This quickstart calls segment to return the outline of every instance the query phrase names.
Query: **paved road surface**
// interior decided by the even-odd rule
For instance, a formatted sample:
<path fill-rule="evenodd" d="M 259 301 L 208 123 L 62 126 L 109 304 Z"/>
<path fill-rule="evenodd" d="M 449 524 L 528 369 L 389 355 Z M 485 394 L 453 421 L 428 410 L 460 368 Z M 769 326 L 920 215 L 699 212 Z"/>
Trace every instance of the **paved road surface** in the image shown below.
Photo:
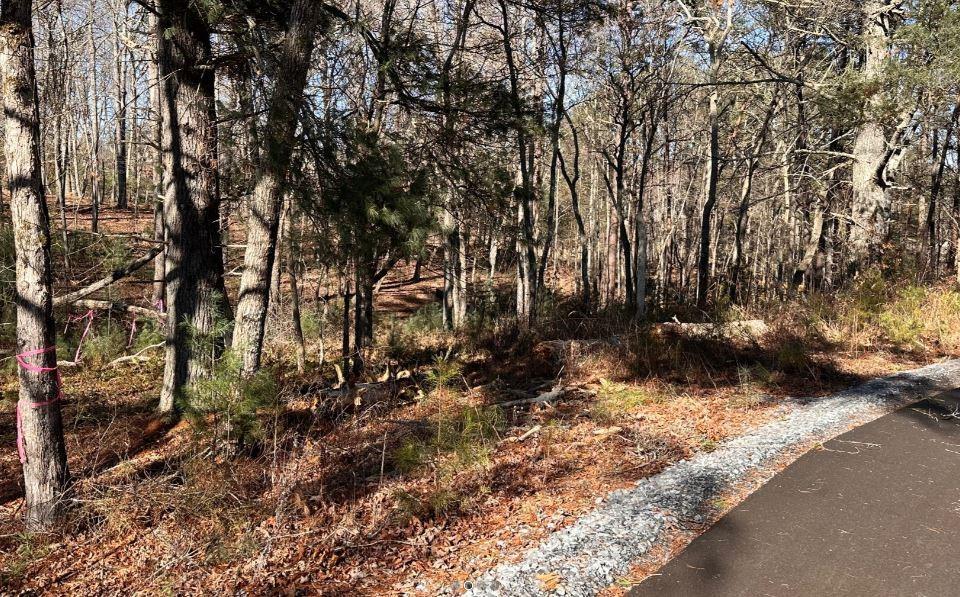
<path fill-rule="evenodd" d="M 629 593 L 635 597 L 816 596 L 960 596 L 960 418 L 960 389 L 897 411 L 827 442 L 822 450 L 808 452 L 739 505 L 660 570 Z"/>

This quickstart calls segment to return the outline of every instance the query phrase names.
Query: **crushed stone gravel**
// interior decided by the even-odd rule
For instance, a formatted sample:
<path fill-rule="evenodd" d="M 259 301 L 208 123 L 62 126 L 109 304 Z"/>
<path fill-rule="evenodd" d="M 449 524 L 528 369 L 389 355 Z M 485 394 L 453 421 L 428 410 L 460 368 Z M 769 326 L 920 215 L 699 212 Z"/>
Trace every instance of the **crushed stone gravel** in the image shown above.
<path fill-rule="evenodd" d="M 601 506 L 581 518 L 572 525 L 554 533 L 537 547 L 528 551 L 519 562 L 502 564 L 461 586 L 448 588 L 448 594 L 462 593 L 474 597 L 496 597 L 542 595 L 589 596 L 611 585 L 658 542 L 664 539 L 667 530 L 687 521 L 702 522 L 710 501 L 720 492 L 750 474 L 765 472 L 769 478 L 775 471 L 763 471 L 764 465 L 802 445 L 823 441 L 925 397 L 960 386 L 960 360 L 951 360 L 873 380 L 828 397 L 790 401 L 779 418 L 722 444 L 715 450 L 675 464 L 658 474 L 640 481 L 632 488 L 615 491 L 605 497 Z M 546 592 L 536 576 L 545 574 L 558 575 L 562 584 Z"/>

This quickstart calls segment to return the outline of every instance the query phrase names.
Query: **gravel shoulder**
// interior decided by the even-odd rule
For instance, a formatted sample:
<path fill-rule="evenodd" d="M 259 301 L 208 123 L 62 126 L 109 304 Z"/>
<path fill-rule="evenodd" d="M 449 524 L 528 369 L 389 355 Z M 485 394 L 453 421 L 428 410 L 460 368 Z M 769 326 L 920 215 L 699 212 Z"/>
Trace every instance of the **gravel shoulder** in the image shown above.
<path fill-rule="evenodd" d="M 554 533 L 536 548 L 526 552 L 518 562 L 502 564 L 462 587 L 450 587 L 451 594 L 464 590 L 471 596 L 500 596 L 549 594 L 590 596 L 609 586 L 656 548 L 670 545 L 690 521 L 701 523 L 709 513 L 712 500 L 746 478 L 770 479 L 779 469 L 770 465 L 787 457 L 797 458 L 805 449 L 923 398 L 960 386 L 960 360 L 952 360 L 876 379 L 825 398 L 792 400 L 777 419 L 720 445 L 716 450 L 673 465 L 657 475 L 638 482 L 635 487 L 610 493 L 599 507 L 570 526 Z"/>

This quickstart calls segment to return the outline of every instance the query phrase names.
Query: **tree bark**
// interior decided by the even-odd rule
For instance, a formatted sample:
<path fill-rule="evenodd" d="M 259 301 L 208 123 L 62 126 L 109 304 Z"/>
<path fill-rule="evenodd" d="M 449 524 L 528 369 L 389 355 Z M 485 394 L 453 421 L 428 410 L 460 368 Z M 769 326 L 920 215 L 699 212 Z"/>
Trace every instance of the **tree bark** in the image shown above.
<path fill-rule="evenodd" d="M 191 0 L 158 0 L 157 36 L 160 41 L 160 76 L 162 83 L 163 156 L 164 168 L 164 225 L 167 242 L 165 273 L 167 320 L 165 367 L 160 406 L 162 412 L 174 412 L 176 398 L 185 384 L 203 373 L 205 366 L 193 349 L 195 339 L 209 335 L 213 331 L 217 318 L 230 318 L 223 276 L 222 248 L 219 244 L 219 217 L 220 199 L 218 185 L 215 86 L 209 26 L 199 8 Z"/>
<path fill-rule="evenodd" d="M 883 245 L 888 238 L 891 203 L 884 171 L 887 142 L 881 123 L 877 122 L 873 113 L 883 99 L 876 91 L 866 99 L 864 106 L 864 120 L 853 143 L 851 225 L 848 240 L 847 274 L 854 275 L 880 258 Z M 865 80 L 874 80 L 881 76 L 887 54 L 889 23 L 889 0 L 865 0 L 862 9 L 863 62 L 861 72 Z"/>
<path fill-rule="evenodd" d="M 701 310 L 706 308 L 709 294 L 710 272 L 711 227 L 713 212 L 717 202 L 717 190 L 719 179 L 719 95 L 715 87 L 709 97 L 709 156 L 706 177 L 706 195 L 702 213 L 700 231 L 700 244 L 697 274 L 697 305 Z M 711 48 L 711 56 L 717 51 Z M 716 75 L 712 73 L 711 78 L 715 79 Z M 715 56 L 712 61 L 716 60 Z"/>
<path fill-rule="evenodd" d="M 564 115 L 571 131 L 571 138 L 573 149 L 572 163 L 569 171 L 562 149 L 559 153 L 559 164 L 561 173 L 567 185 L 570 195 L 572 208 L 577 227 L 578 240 L 580 251 L 580 279 L 579 283 L 582 299 L 585 306 L 589 311 L 591 304 L 591 281 L 589 252 L 590 248 L 584 218 L 581 210 L 578 183 L 581 175 L 580 170 L 580 149 L 578 132 L 565 109 Z"/>
<path fill-rule="evenodd" d="M 514 130 L 519 170 L 518 181 L 514 194 L 517 206 L 518 227 L 517 242 L 518 263 L 517 268 L 517 318 L 521 328 L 528 329 L 536 319 L 537 286 L 537 259 L 535 241 L 533 170 L 534 162 L 534 152 L 525 121 L 527 117 L 520 86 L 520 73 L 513 44 L 513 35 L 509 9 L 506 0 L 498 0 L 502 21 L 501 31 L 510 88 L 509 96 L 512 110 L 511 119 Z"/>
<path fill-rule="evenodd" d="M 164 221 L 163 150 L 163 89 L 159 75 L 160 39 L 157 35 L 158 30 L 156 13 L 150 12 L 149 17 L 151 28 L 152 55 L 148 65 L 151 88 L 150 93 L 151 110 L 155 120 L 152 127 L 153 139 L 153 197 L 154 225 L 153 236 L 155 242 L 162 243 L 163 249 L 155 258 L 154 263 L 152 302 L 161 312 L 165 298 L 166 244 Z"/>
<path fill-rule="evenodd" d="M 924 241 L 927 249 L 927 260 L 930 275 L 935 279 L 939 272 L 940 249 L 937 231 L 936 218 L 949 148 L 954 129 L 960 116 L 960 102 L 958 102 L 952 111 L 950 120 L 945 130 L 942 148 L 939 155 L 939 159 L 931 181 L 930 197 L 926 216 Z"/>
<path fill-rule="evenodd" d="M 97 67 L 97 51 L 94 27 L 94 16 L 96 9 L 96 0 L 90 0 L 90 17 L 88 41 L 91 65 L 91 78 L 89 92 L 89 106 L 91 122 L 90 137 L 90 170 L 88 174 L 91 182 L 91 201 L 92 205 L 91 220 L 91 231 L 95 233 L 99 231 L 99 213 L 102 201 L 102 193 L 103 175 L 100 160 L 100 132 Z"/>
<path fill-rule="evenodd" d="M 119 209 L 126 209 L 128 205 L 128 188 L 127 179 L 128 145 L 127 133 L 128 125 L 128 83 L 127 79 L 128 63 L 125 58 L 126 50 L 125 43 L 120 37 L 126 35 L 127 23 L 127 2 L 121 2 L 119 8 L 122 14 L 118 15 L 119 21 L 116 25 L 114 45 L 116 99 L 115 130 L 115 190 L 114 194 L 115 206 Z"/>
<path fill-rule="evenodd" d="M 0 9 L 0 64 L 5 118 L 4 145 L 13 229 L 16 270 L 17 343 L 20 387 L 17 407 L 18 433 L 24 479 L 27 528 L 33 530 L 49 529 L 63 513 L 70 480 L 63 434 L 60 405 L 60 382 L 57 366 L 55 327 L 52 304 L 49 215 L 41 181 L 40 128 L 34 58 L 34 43 L 32 25 L 32 4 L 30 0 L 6 0 Z"/>
<path fill-rule="evenodd" d="M 296 0 L 291 8 L 288 27 L 279 59 L 283 71 L 278 73 L 273 92 L 267 124 L 264 130 L 265 153 L 262 157 L 248 219 L 247 243 L 233 338 L 234 349 L 241 355 L 244 373 L 249 374 L 259 369 L 277 242 L 285 179 L 288 168 L 313 46 L 314 33 L 319 13 L 318 5 L 310 0 Z"/>

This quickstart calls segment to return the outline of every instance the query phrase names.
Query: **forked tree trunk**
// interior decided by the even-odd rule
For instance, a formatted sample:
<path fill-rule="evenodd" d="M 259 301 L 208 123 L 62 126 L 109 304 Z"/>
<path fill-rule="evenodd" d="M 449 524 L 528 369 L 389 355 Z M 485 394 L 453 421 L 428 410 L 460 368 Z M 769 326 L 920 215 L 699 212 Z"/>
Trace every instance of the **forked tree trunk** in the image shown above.
<path fill-rule="evenodd" d="M 276 79 L 267 124 L 264 130 L 265 153 L 262 157 L 249 213 L 247 241 L 233 340 L 234 349 L 241 355 L 244 373 L 250 374 L 259 369 L 277 242 L 284 187 L 305 86 L 319 10 L 317 3 L 310 0 L 296 0 L 291 8 L 290 19 L 279 59 L 283 71 Z"/>
<path fill-rule="evenodd" d="M 49 217 L 41 180 L 39 113 L 34 62 L 34 44 L 32 28 L 32 4 L 30 0 L 5 0 L 0 9 L 0 73 L 5 116 L 4 143 L 16 262 L 17 343 L 20 387 L 17 407 L 18 435 L 24 478 L 27 529 L 35 530 L 48 529 L 64 510 L 69 477 L 61 419 L 59 376 L 57 372 L 56 342 L 52 303 Z"/>
<path fill-rule="evenodd" d="M 166 360 L 160 406 L 162 412 L 173 412 L 175 400 L 184 384 L 205 372 L 205 365 L 194 349 L 193 338 L 209 336 L 217 319 L 231 317 L 225 291 L 219 229 L 220 200 L 217 177 L 217 149 L 214 76 L 209 27 L 199 8 L 191 0 L 160 0 L 157 5 L 159 15 L 157 35 L 160 41 L 160 76 L 162 83 L 163 154 L 164 170 L 164 224 L 167 246 L 165 270 L 167 322 Z M 215 344 L 222 345 L 222 339 L 212 339 Z"/>

